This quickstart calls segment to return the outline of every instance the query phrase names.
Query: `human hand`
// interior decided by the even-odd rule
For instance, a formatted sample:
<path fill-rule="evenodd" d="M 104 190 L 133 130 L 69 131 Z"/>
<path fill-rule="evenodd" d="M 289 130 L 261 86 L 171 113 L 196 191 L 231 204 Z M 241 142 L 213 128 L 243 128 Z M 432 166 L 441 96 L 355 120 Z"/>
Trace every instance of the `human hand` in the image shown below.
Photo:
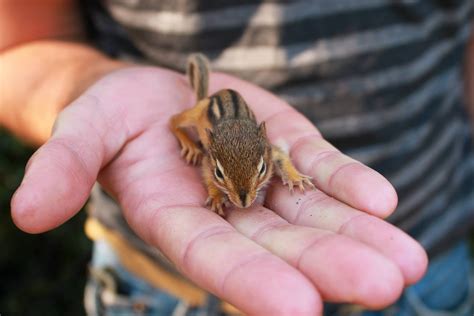
<path fill-rule="evenodd" d="M 168 121 L 171 115 L 193 105 L 193 94 L 183 76 L 167 70 L 139 67 L 116 71 L 100 80 L 63 111 L 58 117 L 52 137 L 33 156 L 27 166 L 23 181 L 12 199 L 12 215 L 16 224 L 26 232 L 37 233 L 57 227 L 76 213 L 85 202 L 96 179 L 120 203 L 129 224 L 140 237 L 163 252 L 180 271 L 200 286 L 214 293 L 248 314 L 273 314 L 314 315 L 322 312 L 322 300 L 357 303 L 370 308 L 381 308 L 395 301 L 405 285 L 413 283 L 421 277 L 427 265 L 426 254 L 418 244 L 404 233 L 381 219 L 389 215 L 396 206 L 397 198 L 392 186 L 379 174 L 342 154 L 325 141 L 310 122 L 278 98 L 250 84 L 222 74 L 214 74 L 211 78 L 211 93 L 225 87 L 239 91 L 254 111 L 259 121 L 265 120 L 270 141 L 279 144 L 284 141 L 291 149 L 291 157 L 300 171 L 311 176 L 318 189 L 305 194 L 292 194 L 278 182 L 268 192 L 265 205 L 245 210 L 230 210 L 227 221 L 203 207 L 206 195 L 198 169 L 187 165 L 181 157 L 177 141 L 168 129 Z"/>

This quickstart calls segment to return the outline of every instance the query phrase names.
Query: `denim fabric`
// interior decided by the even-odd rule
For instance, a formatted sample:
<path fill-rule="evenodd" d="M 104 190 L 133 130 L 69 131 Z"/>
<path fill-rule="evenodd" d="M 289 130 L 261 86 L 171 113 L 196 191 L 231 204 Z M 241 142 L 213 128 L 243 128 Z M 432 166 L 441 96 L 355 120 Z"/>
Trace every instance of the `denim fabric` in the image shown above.
<path fill-rule="evenodd" d="M 219 301 L 214 296 L 209 295 L 205 306 L 198 308 L 188 306 L 174 297 L 160 290 L 153 287 L 143 280 L 136 277 L 126 270 L 120 263 L 118 258 L 109 244 L 103 240 L 94 242 L 92 261 L 90 265 L 91 271 L 100 271 L 101 278 L 97 278 L 92 272 L 86 285 L 84 301 L 87 315 L 120 316 L 143 315 L 157 316 L 164 315 L 189 316 L 220 315 L 217 311 Z"/>
<path fill-rule="evenodd" d="M 428 271 L 422 280 L 416 284 L 406 289 L 405 293 L 396 306 L 396 315 L 404 316 L 417 315 L 448 316 L 474 316 L 474 296 L 472 263 L 469 252 L 469 245 L 467 241 L 463 241 L 443 254 L 431 261 Z"/>
<path fill-rule="evenodd" d="M 474 316 L 474 286 L 472 262 L 469 251 L 469 243 L 464 240 L 432 259 L 425 275 L 419 282 L 405 289 L 403 294 L 396 304 L 382 311 L 356 311 L 349 308 L 344 308 L 336 304 L 327 304 L 325 307 L 325 315 L 332 316 L 340 316 L 344 315 L 359 316 L 463 316 Z"/>
<path fill-rule="evenodd" d="M 357 311 L 335 304 L 326 304 L 324 315 L 333 316 L 347 315 L 370 316 L 386 316 L 390 315 L 405 316 L 419 315 L 428 316 L 472 316 L 474 312 L 474 294 L 471 265 L 467 240 L 463 241 L 432 260 L 424 278 L 416 284 L 406 289 L 402 296 L 396 304 L 382 311 Z M 154 288 L 146 282 L 134 276 L 122 267 L 109 244 L 102 240 L 95 241 L 91 268 L 104 270 L 116 280 L 115 286 L 108 286 L 94 277 L 90 278 L 86 286 L 85 299 L 85 304 L 88 315 L 126 316 L 131 315 L 184 315 L 188 316 L 203 315 L 209 315 L 208 310 L 210 304 L 200 309 L 187 307 L 176 298 Z M 210 300 L 215 305 L 215 300 L 210 296 Z"/>

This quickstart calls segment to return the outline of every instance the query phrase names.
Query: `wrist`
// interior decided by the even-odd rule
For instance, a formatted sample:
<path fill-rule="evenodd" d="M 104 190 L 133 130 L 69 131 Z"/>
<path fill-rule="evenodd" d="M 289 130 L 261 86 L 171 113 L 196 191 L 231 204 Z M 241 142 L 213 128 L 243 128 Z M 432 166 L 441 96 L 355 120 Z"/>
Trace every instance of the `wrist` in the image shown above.
<path fill-rule="evenodd" d="M 0 101 L 0 123 L 22 139 L 39 146 L 48 139 L 54 122 L 60 111 L 80 95 L 90 86 L 107 74 L 120 68 L 127 67 L 127 63 L 111 59 L 92 48 L 83 44 L 61 42 L 57 41 L 37 41 L 6 51 L 0 55 L 0 67 L 2 71 Z"/>

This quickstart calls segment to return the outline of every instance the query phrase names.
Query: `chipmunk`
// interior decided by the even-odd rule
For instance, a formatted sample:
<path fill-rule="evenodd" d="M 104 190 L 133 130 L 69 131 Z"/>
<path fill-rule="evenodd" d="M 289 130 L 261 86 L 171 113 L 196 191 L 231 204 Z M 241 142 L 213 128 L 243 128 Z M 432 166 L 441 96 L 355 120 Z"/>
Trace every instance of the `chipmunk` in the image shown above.
<path fill-rule="evenodd" d="M 187 75 L 191 86 L 194 90 L 197 101 L 195 106 L 173 116 L 170 120 L 170 128 L 179 141 L 181 148 L 181 154 L 187 163 L 195 165 L 202 161 L 202 171 L 204 182 L 209 196 L 205 204 L 220 215 L 224 216 L 223 208 L 227 199 L 239 208 L 247 208 L 254 202 L 259 191 L 268 183 L 274 172 L 280 176 L 284 185 L 288 185 L 291 193 L 294 185 L 304 192 L 306 185 L 312 189 L 314 188 L 309 176 L 303 175 L 294 167 L 288 155 L 280 148 L 269 143 L 266 134 L 265 122 L 258 124 L 254 114 L 240 94 L 232 89 L 224 89 L 208 97 L 209 75 L 209 63 L 206 57 L 201 54 L 193 54 L 188 58 Z M 192 127 L 196 129 L 202 147 L 195 143 L 184 129 Z"/>

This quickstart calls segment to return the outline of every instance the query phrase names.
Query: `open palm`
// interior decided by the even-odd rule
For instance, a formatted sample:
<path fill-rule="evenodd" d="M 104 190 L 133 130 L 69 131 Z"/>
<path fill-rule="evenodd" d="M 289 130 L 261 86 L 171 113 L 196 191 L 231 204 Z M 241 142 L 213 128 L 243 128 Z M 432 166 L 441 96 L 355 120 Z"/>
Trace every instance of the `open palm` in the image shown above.
<path fill-rule="evenodd" d="M 318 189 L 305 194 L 291 193 L 278 180 L 269 190 L 265 204 L 248 209 L 228 211 L 226 220 L 203 207 L 206 196 L 198 168 L 186 165 L 181 157 L 178 143 L 167 127 L 170 116 L 193 104 L 193 94 L 183 76 L 173 72 L 149 67 L 138 67 L 119 70 L 101 79 L 60 114 L 51 139 L 37 151 L 28 164 L 24 179 L 12 201 L 12 214 L 16 224 L 27 232 L 42 232 L 62 224 L 83 206 L 96 179 L 120 203 L 129 224 L 140 237 L 163 252 L 181 272 L 198 284 L 249 314 L 319 314 L 322 308 L 322 300 L 358 303 L 373 309 L 383 307 L 395 301 L 405 285 L 418 281 L 426 267 L 426 255 L 417 243 L 401 231 L 381 219 L 393 211 L 398 200 L 391 185 L 378 173 L 342 154 L 323 139 L 312 124 L 281 100 L 257 87 L 224 74 L 214 74 L 211 78 L 211 93 L 225 87 L 239 91 L 256 114 L 259 121 L 265 120 L 269 138 L 274 143 L 287 145 L 298 169 L 312 177 Z"/>

